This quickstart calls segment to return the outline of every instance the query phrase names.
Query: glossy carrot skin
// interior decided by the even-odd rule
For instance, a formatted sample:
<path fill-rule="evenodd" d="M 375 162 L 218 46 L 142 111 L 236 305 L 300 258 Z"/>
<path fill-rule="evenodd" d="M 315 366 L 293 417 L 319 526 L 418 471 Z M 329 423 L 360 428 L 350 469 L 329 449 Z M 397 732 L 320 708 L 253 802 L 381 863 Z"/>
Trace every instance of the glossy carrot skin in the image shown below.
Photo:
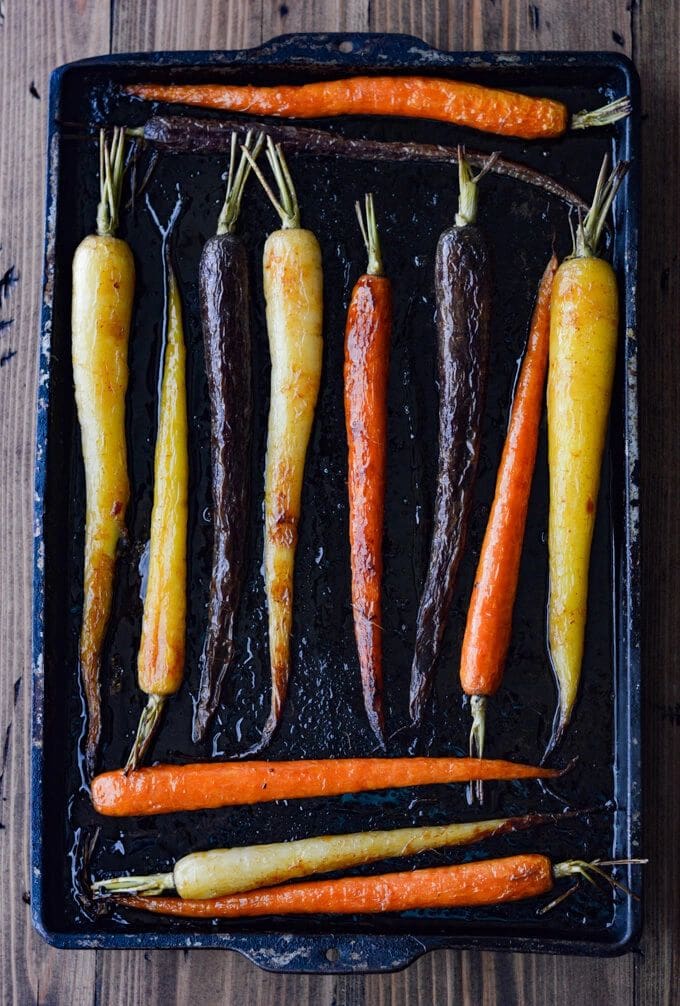
<path fill-rule="evenodd" d="M 169 269 L 167 341 L 165 349 L 159 420 L 154 467 L 154 498 L 151 521 L 149 567 L 138 661 L 138 680 L 140 688 L 149 695 L 167 696 L 175 693 L 181 685 L 184 671 L 186 620 L 186 554 L 188 503 L 188 438 L 185 369 L 185 351 L 179 290 L 173 272 Z"/>
<path fill-rule="evenodd" d="M 412 76 L 394 77 L 360 77 L 341 80 L 316 82 L 307 84 L 269 87 L 229 85 L 171 85 L 141 84 L 126 87 L 127 92 L 144 99 L 271 116 L 311 118 L 357 115 L 397 116 L 434 119 L 493 133 L 530 139 L 562 136 L 568 128 L 569 118 L 566 106 L 560 102 L 448 79 Z"/>
<path fill-rule="evenodd" d="M 527 347 L 514 395 L 507 435 L 499 467 L 494 498 L 483 542 L 471 597 L 461 655 L 460 678 L 463 691 L 469 695 L 491 696 L 499 689 L 511 634 L 513 609 L 517 588 L 524 532 L 536 455 L 548 358 L 550 323 L 550 302 L 554 276 L 557 269 L 557 259 L 553 256 L 542 277 L 533 314 Z"/>
<path fill-rule="evenodd" d="M 424 851 L 475 844 L 489 838 L 555 822 L 555 816 L 528 815 L 523 817 L 497 819 L 482 821 L 321 836 L 290 841 L 192 853 L 177 861 L 173 870 L 173 885 L 180 897 L 196 899 L 214 898 L 275 885 L 304 877 L 347 869 L 390 858 L 412 856 Z"/>
<path fill-rule="evenodd" d="M 203 249 L 199 266 L 199 291 L 206 371 L 211 413 L 211 463 L 213 546 L 212 572 L 208 608 L 208 625 L 200 660 L 201 677 L 193 719 L 193 739 L 203 740 L 219 702 L 223 683 L 234 656 L 234 627 L 240 598 L 245 565 L 252 407 L 251 382 L 251 340 L 249 310 L 249 275 L 246 251 L 242 240 L 232 233 L 221 233 L 209 239 Z"/>
<path fill-rule="evenodd" d="M 380 744 L 384 747 L 384 718 L 382 696 L 382 624 L 381 605 L 383 564 L 382 551 L 387 433 L 387 389 L 392 308 L 390 280 L 383 276 L 364 274 L 354 286 L 348 312 L 345 335 L 344 390 L 348 461 L 349 520 L 353 616 L 365 706 L 371 727 Z"/>
<path fill-rule="evenodd" d="M 481 443 L 481 427 L 487 380 L 491 299 L 491 267 L 489 246 L 483 231 L 474 224 L 452 227 L 443 232 L 438 242 L 435 265 L 437 340 L 438 348 L 439 417 L 437 486 L 429 561 L 417 617 L 415 648 L 410 687 L 410 709 L 413 725 L 420 723 L 433 683 L 435 669 L 452 601 L 459 564 L 463 552 Z"/>
<path fill-rule="evenodd" d="M 81 436 L 86 482 L 86 511 L 83 614 L 79 648 L 80 668 L 88 717 L 85 756 L 88 775 L 93 773 L 101 726 L 100 658 L 111 609 L 116 555 L 119 542 L 126 536 L 125 516 L 129 498 L 125 428 L 125 398 L 128 380 L 128 348 L 135 281 L 134 261 L 129 245 L 114 236 L 97 234 L 86 237 L 77 248 L 73 261 L 72 350 L 75 393 Z"/>
<path fill-rule="evenodd" d="M 457 149 L 452 146 L 405 141 L 387 141 L 345 136 L 339 133 L 281 122 L 275 123 L 267 122 L 266 132 L 287 151 L 316 156 L 380 162 L 418 162 L 450 164 L 457 162 Z M 215 119 L 193 118 L 183 115 L 155 115 L 145 121 L 142 131 L 143 140 L 162 151 L 175 154 L 196 153 L 217 154 L 228 153 L 232 132 L 244 137 L 253 124 L 249 119 Z M 556 179 L 518 162 L 499 157 L 494 160 L 492 171 L 534 186 L 563 201 L 567 206 L 587 212 L 588 203 Z M 489 162 L 489 155 L 466 148 L 465 158 L 473 167 L 482 168 Z"/>
<path fill-rule="evenodd" d="M 399 787 L 466 782 L 472 780 L 502 780 L 558 777 L 562 771 L 504 761 L 472 758 L 409 758 L 394 758 L 310 760 L 283 762 L 256 761 L 162 765 L 139 769 L 126 775 L 121 771 L 102 773 L 93 779 L 91 789 L 93 805 L 98 812 L 110 816 L 145 815 L 268 802 L 274 800 L 329 796 Z"/>
<path fill-rule="evenodd" d="M 535 854 L 525 854 L 505 858 L 472 862 L 457 865 L 364 877 L 351 877 L 285 885 L 211 899 L 188 899 L 165 897 L 115 896 L 116 904 L 161 914 L 198 918 L 225 918 L 289 914 L 363 914 L 439 908 L 470 907 L 511 902 L 542 895 L 552 890 L 554 881 L 551 862 L 547 857 Z"/>
<path fill-rule="evenodd" d="M 294 561 L 297 544 L 304 470 L 320 382 L 323 346 L 322 336 L 323 284 L 320 246 L 313 232 L 299 228 L 285 228 L 271 233 L 265 244 L 263 267 L 267 325 L 272 366 L 271 391 L 265 471 L 265 531 L 264 554 L 265 580 L 268 608 L 270 657 L 272 688 L 271 709 L 258 749 L 267 744 L 278 724 L 287 691 L 290 669 L 290 644 L 293 616 Z"/>
<path fill-rule="evenodd" d="M 583 657 L 587 607 L 589 564 L 606 431 L 612 392 L 618 334 L 618 293 L 616 275 L 608 261 L 590 256 L 567 259 L 560 267 L 555 278 L 551 308 L 550 355 L 547 398 L 550 503 L 548 541 L 550 578 L 548 625 L 550 655 L 558 686 L 558 709 L 551 747 L 558 743 L 569 722 L 577 695 Z"/>

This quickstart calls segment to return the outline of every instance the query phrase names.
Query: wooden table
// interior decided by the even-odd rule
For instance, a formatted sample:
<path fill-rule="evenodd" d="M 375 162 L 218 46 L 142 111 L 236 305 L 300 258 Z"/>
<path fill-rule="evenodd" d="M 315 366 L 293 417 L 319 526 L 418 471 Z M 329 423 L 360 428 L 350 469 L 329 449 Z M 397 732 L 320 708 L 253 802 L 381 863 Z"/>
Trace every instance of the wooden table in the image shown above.
<path fill-rule="evenodd" d="M 4 923 L 0 929 L 0 987 L 4 1002 L 64 1004 L 213 1003 L 434 1003 L 647 1004 L 657 1006 L 680 1002 L 680 666 L 676 628 L 680 595 L 680 435 L 680 333 L 678 324 L 680 8 L 676 0 L 461 0 L 289 0 L 285 3 L 241 0 L 0 0 L 0 278 L 12 267 L 0 297 L 0 318 L 14 323 L 0 328 L 0 869 Z M 31 928 L 29 902 L 29 756 L 33 441 L 42 245 L 48 75 L 52 68 L 67 61 L 106 52 L 164 49 L 225 49 L 251 46 L 281 32 L 315 30 L 408 32 L 446 49 L 605 49 L 632 54 L 643 78 L 645 194 L 643 204 L 640 377 L 644 584 L 643 666 L 646 685 L 646 851 L 652 860 L 646 871 L 645 932 L 640 953 L 604 960 L 440 951 L 393 976 L 343 977 L 280 977 L 263 973 L 237 955 L 218 951 L 156 952 L 57 951 L 47 947 Z"/>

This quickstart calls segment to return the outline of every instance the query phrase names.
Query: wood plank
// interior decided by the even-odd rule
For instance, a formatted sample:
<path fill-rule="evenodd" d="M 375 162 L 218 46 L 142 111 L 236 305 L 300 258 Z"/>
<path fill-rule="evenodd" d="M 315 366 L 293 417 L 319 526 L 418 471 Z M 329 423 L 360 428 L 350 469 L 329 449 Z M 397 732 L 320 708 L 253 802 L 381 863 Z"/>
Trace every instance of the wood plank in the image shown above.
<path fill-rule="evenodd" d="M 676 531 L 680 449 L 673 427 L 680 405 L 680 347 L 675 340 L 680 192 L 674 171 L 667 171 L 678 155 L 680 15 L 672 0 L 639 6 L 635 0 L 594 0 L 568 5 L 559 0 L 471 0 L 460 5 L 437 0 L 352 0 L 344 5 L 325 0 L 248 3 L 115 0 L 110 27 L 109 5 L 90 0 L 63 0 L 53 4 L 0 4 L 0 121 L 13 143 L 0 145 L 0 276 L 13 264 L 20 277 L 0 315 L 15 318 L 13 326 L 0 332 L 0 357 L 16 351 L 0 367 L 0 507 L 15 518 L 0 523 L 0 745 L 6 742 L 0 787 L 0 877 L 11 907 L 0 943 L 0 979 L 8 1001 L 17 1003 L 276 1002 L 352 1004 L 397 1002 L 476 1003 L 571 1003 L 586 995 L 593 1003 L 671 1004 L 677 984 L 680 920 L 678 863 L 667 837 L 678 833 L 677 773 L 658 772 L 658 766 L 680 764 L 680 687 L 674 637 L 680 570 Z M 109 27 L 115 51 L 163 48 L 231 48 L 252 45 L 282 31 L 363 29 L 409 32 L 444 48 L 599 48 L 638 53 L 645 92 L 646 191 L 641 302 L 645 308 L 645 331 L 654 336 L 653 353 L 643 354 L 642 387 L 643 528 L 645 549 L 645 667 L 647 671 L 647 798 L 648 842 L 653 861 L 648 873 L 644 957 L 603 962 L 566 958 L 439 952 L 395 976 L 314 978 L 265 975 L 237 955 L 214 952 L 112 952 L 95 954 L 50 951 L 31 930 L 22 894 L 28 885 L 28 741 L 30 642 L 30 569 L 35 356 L 41 264 L 37 206 L 43 203 L 45 101 L 48 71 L 58 63 L 109 49 Z M 669 185 L 660 199 L 658 177 Z M 32 80 L 43 102 L 29 94 Z M 16 147 L 25 152 L 17 172 Z"/>
<path fill-rule="evenodd" d="M 504 50 L 527 49 L 599 49 L 631 52 L 631 23 L 628 0 L 608 0 L 566 4 L 561 0 L 537 0 L 536 4 L 520 0 L 469 0 L 463 3 L 449 3 L 445 0 L 372 0 L 370 11 L 370 30 L 375 31 L 388 31 L 412 34 L 443 49 L 497 49 Z"/>
<path fill-rule="evenodd" d="M 28 836 L 30 763 L 29 752 L 33 470 L 33 452 L 39 308 L 41 293 L 43 214 L 45 183 L 45 137 L 49 72 L 60 63 L 108 50 L 109 10 L 95 0 L 80 0 L 71 3 L 1 4 L 4 16 L 0 22 L 0 116 L 4 139 L 0 146 L 0 277 L 12 265 L 19 280 L 0 301 L 0 318 L 14 323 L 0 330 L 0 508 L 4 518 L 0 523 L 0 733 L 1 754 L 0 771 L 0 878 L 4 910 L 3 929 L 0 941 L 0 984 L 5 1002 L 90 1004 L 93 1000 L 95 953 L 62 953 L 48 948 L 32 929 L 26 893 L 30 885 Z"/>
<path fill-rule="evenodd" d="M 680 184 L 674 166 L 680 156 L 680 125 L 678 121 L 678 103 L 680 99 L 680 11 L 677 4 L 633 4 L 634 43 L 643 90 L 643 216 L 640 300 L 641 308 L 640 353 L 643 585 L 643 672 L 646 688 L 645 848 L 651 862 L 646 872 L 645 934 L 636 970 L 636 1002 L 648 1006 L 670 1006 L 678 1001 L 680 985 L 680 866 L 677 853 L 680 830 L 680 805 L 678 801 L 678 768 L 680 764 L 680 678 L 677 651 L 677 607 L 680 594 L 680 550 L 677 531 L 680 487 L 680 444 L 676 433 L 680 401 L 680 348 L 677 337 L 678 271 L 678 236 L 680 225 Z"/>
<path fill-rule="evenodd" d="M 150 51 L 160 49 L 206 49 L 239 48 L 258 44 L 261 40 L 262 20 L 260 3 L 225 3 L 221 0 L 199 0 L 189 3 L 178 0 L 165 0 L 161 3 L 145 3 L 138 0 L 114 0 L 112 7 L 111 43 L 113 52 Z"/>

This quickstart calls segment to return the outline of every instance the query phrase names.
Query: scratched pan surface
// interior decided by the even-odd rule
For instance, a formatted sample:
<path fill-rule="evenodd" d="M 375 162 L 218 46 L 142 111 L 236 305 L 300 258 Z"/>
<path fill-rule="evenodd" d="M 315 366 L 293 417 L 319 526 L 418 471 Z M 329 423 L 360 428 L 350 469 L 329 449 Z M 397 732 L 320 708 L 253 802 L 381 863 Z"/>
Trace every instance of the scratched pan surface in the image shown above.
<path fill-rule="evenodd" d="M 578 756 L 576 767 L 547 792 L 535 783 L 490 784 L 483 816 L 587 806 L 604 809 L 578 820 L 489 842 L 483 847 L 421 856 L 420 866 L 526 851 L 547 852 L 553 860 L 636 855 L 640 840 L 640 761 L 636 419 L 637 84 L 631 64 L 610 54 L 446 54 L 408 36 L 291 36 L 245 52 L 102 57 L 63 67 L 52 77 L 47 247 L 38 422 L 35 589 L 32 906 L 35 924 L 47 939 L 60 946 L 218 946 L 236 949 L 270 969 L 325 972 L 396 969 L 432 947 L 457 946 L 613 955 L 631 947 L 640 935 L 639 903 L 586 889 L 542 918 L 536 901 L 472 911 L 424 911 L 385 916 L 208 922 L 172 921 L 135 912 L 94 916 L 79 902 L 73 877 L 77 840 L 100 828 L 91 864 L 93 872 L 163 870 L 189 850 L 355 830 L 473 818 L 462 787 L 427 788 L 127 820 L 96 819 L 78 769 L 82 723 L 76 660 L 82 593 L 84 486 L 70 364 L 70 264 L 75 246 L 93 227 L 97 197 L 95 142 L 71 139 L 72 123 L 142 123 L 152 110 L 119 94 L 118 83 L 139 80 L 304 81 L 368 70 L 437 73 L 555 96 L 575 110 L 632 92 L 636 114 L 617 128 L 545 143 L 499 139 L 432 122 L 349 118 L 318 124 L 349 135 L 436 141 L 502 152 L 552 174 L 584 196 L 590 195 L 604 151 L 632 158 L 632 168 L 618 201 L 612 253 L 623 291 L 619 364 L 593 551 L 589 621 L 581 698 L 559 762 Z M 566 207 L 534 188 L 492 175 L 480 184 L 480 222 L 489 235 L 495 262 L 492 350 L 482 452 L 471 526 L 431 705 L 419 737 L 407 727 L 407 698 L 417 601 L 427 562 L 437 449 L 433 264 L 437 236 L 453 220 L 457 199 L 456 171 L 447 165 L 344 163 L 299 155 L 290 159 L 304 221 L 319 236 L 325 266 L 324 378 L 307 462 L 296 572 L 293 675 L 281 727 L 266 756 L 270 758 L 369 756 L 375 749 L 363 712 L 349 601 L 346 471 L 341 375 L 344 318 L 352 284 L 364 268 L 364 253 L 353 215 L 354 199 L 375 191 L 387 270 L 395 282 L 394 328 L 390 372 L 384 599 L 385 685 L 390 754 L 464 754 L 470 719 L 456 676 L 469 592 L 492 494 L 518 360 L 523 350 L 534 293 L 554 239 L 561 255 L 570 250 Z M 151 214 L 167 220 L 179 198 L 184 202 L 173 245 L 185 311 L 191 461 L 188 642 L 185 686 L 170 706 L 151 758 L 162 762 L 231 757 L 254 742 L 266 716 L 268 695 L 261 515 L 269 368 L 261 289 L 261 247 L 277 220 L 257 185 L 249 183 L 240 220 L 252 267 L 255 406 L 248 568 L 235 659 L 211 742 L 193 746 L 190 727 L 210 572 L 209 420 L 195 277 L 202 244 L 214 230 L 223 192 L 225 159 L 193 155 L 162 156 L 144 199 L 123 213 L 120 233 L 133 246 L 138 278 L 131 346 L 127 412 L 132 498 L 129 513 L 130 544 L 121 555 L 110 631 L 104 657 L 104 729 L 101 768 L 115 768 L 127 755 L 142 703 L 135 681 L 135 659 L 141 625 L 140 560 L 148 537 L 163 309 L 160 235 Z M 545 430 L 543 426 L 527 529 L 513 635 L 503 687 L 488 709 L 488 755 L 537 762 L 548 738 L 556 693 L 545 653 L 547 482 Z M 622 876 L 639 893 L 639 875 Z"/>

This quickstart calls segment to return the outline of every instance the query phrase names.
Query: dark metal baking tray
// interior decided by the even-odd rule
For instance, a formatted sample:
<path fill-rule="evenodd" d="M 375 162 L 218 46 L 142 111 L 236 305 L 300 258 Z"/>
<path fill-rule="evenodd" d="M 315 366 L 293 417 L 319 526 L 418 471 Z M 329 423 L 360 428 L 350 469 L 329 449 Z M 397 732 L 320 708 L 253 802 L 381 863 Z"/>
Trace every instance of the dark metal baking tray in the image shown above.
<path fill-rule="evenodd" d="M 466 143 L 533 164 L 589 197 L 605 149 L 632 162 L 617 204 L 612 253 L 623 293 L 619 361 L 593 553 L 589 623 L 581 700 L 561 758 L 578 755 L 578 764 L 550 790 L 517 783 L 487 787 L 488 815 L 573 806 L 608 806 L 607 812 L 465 850 L 464 859 L 521 850 L 545 851 L 555 858 L 638 855 L 641 835 L 637 402 L 638 78 L 629 60 L 607 53 L 445 53 L 405 35 L 289 35 L 252 50 L 106 56 L 60 67 L 51 80 L 45 278 L 41 336 L 36 465 L 32 786 L 32 909 L 35 926 L 50 943 L 63 947 L 223 947 L 240 951 L 261 966 L 280 971 L 338 972 L 396 970 L 432 948 L 457 947 L 611 955 L 634 947 L 640 932 L 640 902 L 585 890 L 540 920 L 534 902 L 470 911 L 417 912 L 388 916 L 203 923 L 129 914 L 91 918 L 74 897 L 72 870 L 75 839 L 101 826 L 92 869 L 148 872 L 195 848 L 471 816 L 462 787 L 442 787 L 142 819 L 96 821 L 78 771 L 81 706 L 76 663 L 81 596 L 84 493 L 70 360 L 70 264 L 76 244 L 93 226 L 97 193 L 95 140 L 73 138 L 72 123 L 141 123 L 150 109 L 121 95 L 116 84 L 150 78 L 165 80 L 304 81 L 364 71 L 438 74 L 561 97 L 575 110 L 627 93 L 633 98 L 634 115 L 615 127 L 545 143 L 500 139 L 428 121 L 347 118 L 318 124 L 346 134 Z M 306 223 L 320 236 L 325 268 L 325 351 L 323 384 L 306 472 L 297 572 L 293 679 L 282 725 L 268 757 L 369 755 L 373 746 L 362 708 L 349 606 L 344 431 L 341 384 L 343 320 L 351 286 L 365 265 L 351 206 L 364 191 L 375 190 L 388 270 L 395 279 L 395 321 L 391 361 L 385 589 L 386 690 L 390 753 L 464 753 L 469 722 L 457 682 L 457 662 L 469 591 L 493 488 L 516 364 L 523 348 L 534 291 L 554 237 L 560 253 L 569 251 L 567 212 L 548 195 L 495 175 L 482 182 L 480 217 L 493 243 L 496 270 L 491 377 L 473 519 L 430 714 L 420 739 L 406 729 L 406 701 L 417 597 L 426 562 L 436 453 L 432 264 L 437 235 L 453 218 L 457 196 L 455 173 L 449 165 L 343 163 L 296 155 L 291 161 Z M 148 533 L 162 293 L 160 243 L 143 200 L 123 215 L 121 234 L 133 245 L 138 274 L 128 405 L 131 480 L 130 546 L 121 557 L 104 670 L 104 768 L 117 767 L 127 751 L 142 701 L 135 686 L 135 652 L 140 628 L 139 557 Z M 147 195 L 160 218 L 170 213 L 179 188 L 186 201 L 176 238 L 176 261 L 186 312 L 191 449 L 190 580 L 186 686 L 172 704 L 152 756 L 159 761 L 210 757 L 211 746 L 192 747 L 189 723 L 209 578 L 209 429 L 197 309 L 196 268 L 201 245 L 213 230 L 223 190 L 224 159 L 181 155 L 161 158 Z M 254 740 L 263 721 L 267 691 L 260 518 L 268 372 L 259 265 L 264 237 L 275 225 L 273 213 L 255 184 L 248 186 L 241 220 L 253 268 L 256 409 L 248 582 L 239 622 L 239 649 L 213 743 L 215 756 L 228 757 Z M 544 648 L 546 581 L 546 457 L 543 431 L 530 509 L 512 644 L 504 686 L 490 708 L 488 754 L 530 761 L 540 757 L 552 717 L 554 690 Z M 461 852 L 421 857 L 422 864 L 455 861 Z M 636 871 L 626 880 L 639 895 L 641 879 Z"/>

